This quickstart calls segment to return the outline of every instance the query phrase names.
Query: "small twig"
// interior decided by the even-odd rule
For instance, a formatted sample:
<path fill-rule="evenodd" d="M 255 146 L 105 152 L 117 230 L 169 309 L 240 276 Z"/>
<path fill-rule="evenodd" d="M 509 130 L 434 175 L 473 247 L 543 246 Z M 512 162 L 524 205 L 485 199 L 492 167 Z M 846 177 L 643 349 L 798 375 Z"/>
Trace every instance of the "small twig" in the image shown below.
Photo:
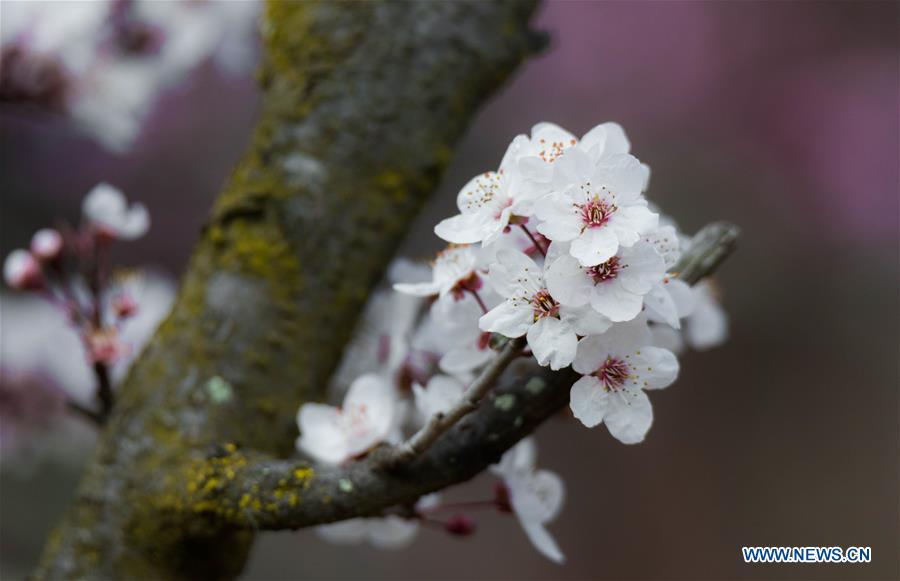
<path fill-rule="evenodd" d="M 68 409 L 72 412 L 76 414 L 98 426 L 105 424 L 105 417 L 100 413 L 81 404 L 75 400 L 69 399 L 66 403 Z"/>
<path fill-rule="evenodd" d="M 96 394 L 101 406 L 101 416 L 104 420 L 111 413 L 114 403 L 114 398 L 108 366 L 104 363 L 99 361 L 94 363 L 94 370 L 97 380 L 97 390 Z"/>
<path fill-rule="evenodd" d="M 424 451 L 445 432 L 465 416 L 476 409 L 480 401 L 492 387 L 509 364 L 517 358 L 525 345 L 525 338 L 519 338 L 509 341 L 466 391 L 463 398 L 447 413 L 434 415 L 423 428 L 404 443 L 393 450 L 384 460 L 383 465 L 390 468 L 407 462 Z"/>

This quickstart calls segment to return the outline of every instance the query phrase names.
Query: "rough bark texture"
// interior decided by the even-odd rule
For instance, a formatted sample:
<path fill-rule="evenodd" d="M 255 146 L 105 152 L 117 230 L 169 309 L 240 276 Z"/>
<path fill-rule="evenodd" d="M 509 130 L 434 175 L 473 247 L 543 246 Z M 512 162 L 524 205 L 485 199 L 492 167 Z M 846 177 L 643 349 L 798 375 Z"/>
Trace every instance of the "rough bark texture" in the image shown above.
<path fill-rule="evenodd" d="M 526 27 L 534 2 L 321 3 L 272 1 L 262 27 L 266 52 L 260 78 L 267 95 L 252 145 L 217 202 L 192 259 L 173 310 L 120 389 L 116 406 L 68 513 L 49 541 L 35 578 L 231 578 L 242 570 L 256 527 L 282 528 L 348 516 L 356 476 L 320 480 L 333 488 L 328 515 L 303 518 L 304 493 L 319 482 L 310 467 L 276 459 L 290 454 L 296 434 L 294 419 L 299 403 L 320 398 L 368 293 L 450 157 L 451 148 L 479 103 L 542 41 Z M 510 439 L 499 435 L 496 446 L 472 447 L 452 462 L 474 467 L 446 476 L 453 468 L 430 460 L 450 439 L 442 439 L 416 466 L 415 490 L 466 477 L 497 456 Z M 411 498 L 395 491 L 395 485 L 411 483 L 400 471 L 377 484 L 384 500 L 358 507 L 365 512 Z M 264 515 L 290 509 L 298 516 L 277 526 Z"/>

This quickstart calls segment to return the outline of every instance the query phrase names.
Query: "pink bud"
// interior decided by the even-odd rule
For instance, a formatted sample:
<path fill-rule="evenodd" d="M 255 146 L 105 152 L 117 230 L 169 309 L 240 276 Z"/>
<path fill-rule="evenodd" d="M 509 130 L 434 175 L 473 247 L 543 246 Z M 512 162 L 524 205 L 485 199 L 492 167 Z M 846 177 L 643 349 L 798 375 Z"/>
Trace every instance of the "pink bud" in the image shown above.
<path fill-rule="evenodd" d="M 121 319 L 129 318 L 137 312 L 138 308 L 137 302 L 128 294 L 119 294 L 112 299 L 112 307 L 116 316 Z"/>
<path fill-rule="evenodd" d="M 90 359 L 93 363 L 102 363 L 108 365 L 112 364 L 124 357 L 128 354 L 127 346 L 120 340 L 115 329 L 109 328 L 92 332 L 88 338 L 88 343 L 90 351 L 89 355 Z"/>
<path fill-rule="evenodd" d="M 28 250 L 18 249 L 12 252 L 8 255 L 4 264 L 3 272 L 6 283 L 11 287 L 18 290 L 36 290 L 42 288 L 43 284 L 43 277 L 40 265 Z"/>
<path fill-rule="evenodd" d="M 473 534 L 476 529 L 476 520 L 465 514 L 458 514 L 451 517 L 444 525 L 445 530 L 451 534 L 459 536 L 467 536 Z"/>
<path fill-rule="evenodd" d="M 59 232 L 54 229 L 49 228 L 45 228 L 36 232 L 31 241 L 31 249 L 32 253 L 38 260 L 45 261 L 52 261 L 58 258 L 63 248 L 63 239 Z"/>

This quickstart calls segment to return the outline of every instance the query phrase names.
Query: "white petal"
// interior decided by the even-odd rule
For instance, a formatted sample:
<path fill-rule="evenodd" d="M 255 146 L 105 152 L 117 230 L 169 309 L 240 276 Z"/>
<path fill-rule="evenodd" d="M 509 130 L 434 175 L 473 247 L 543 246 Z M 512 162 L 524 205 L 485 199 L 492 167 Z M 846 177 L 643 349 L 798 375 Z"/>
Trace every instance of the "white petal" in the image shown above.
<path fill-rule="evenodd" d="M 491 285 L 498 294 L 505 298 L 522 295 L 523 289 L 528 295 L 540 289 L 543 284 L 542 272 L 535 262 L 522 252 L 505 248 L 498 251 L 496 255 L 497 262 L 491 266 L 488 278 Z"/>
<path fill-rule="evenodd" d="M 679 279 L 675 278 L 668 278 L 664 284 L 674 302 L 679 318 L 684 318 L 690 316 L 693 312 L 697 301 L 694 293 L 690 285 Z"/>
<path fill-rule="evenodd" d="M 647 311 L 648 318 L 652 321 L 665 323 L 675 329 L 679 329 L 680 326 L 677 307 L 667 288 L 661 283 L 651 288 L 650 292 L 645 297 L 645 304 Z"/>
<path fill-rule="evenodd" d="M 394 423 L 397 404 L 395 389 L 379 375 L 367 374 L 356 379 L 351 385 L 344 399 L 344 413 L 353 420 L 344 420 L 349 422 L 348 449 L 351 455 L 362 453 L 386 438 Z"/>
<path fill-rule="evenodd" d="M 580 184 L 590 180 L 594 172 L 594 165 L 589 155 L 581 148 L 577 147 L 573 147 L 566 150 L 564 154 L 553 164 L 554 173 L 553 178 L 555 188 L 563 185 Z"/>
<path fill-rule="evenodd" d="M 347 449 L 346 435 L 342 427 L 341 412 L 336 408 L 326 405 L 314 403 L 308 403 L 301 406 L 297 419 L 300 435 L 297 442 L 298 449 L 321 462 L 336 464 L 346 460 L 350 455 Z"/>
<path fill-rule="evenodd" d="M 122 192 L 118 189 L 106 183 L 99 183 L 88 194 L 83 201 L 82 206 L 82 211 L 85 217 L 90 220 L 106 224 L 110 222 L 117 222 L 124 213 L 126 209 L 126 201 Z"/>
<path fill-rule="evenodd" d="M 679 237 L 676 229 L 670 225 L 660 225 L 659 227 L 644 236 L 644 240 L 653 246 L 659 255 L 663 257 L 667 269 L 673 268 L 680 258 Z"/>
<path fill-rule="evenodd" d="M 685 331 L 685 338 L 691 347 L 698 350 L 708 349 L 722 344 L 726 340 L 728 333 L 728 319 L 726 313 L 704 287 L 700 287 L 701 291 L 697 298 L 697 302 L 693 314 L 688 318 Z"/>
<path fill-rule="evenodd" d="M 559 513 L 562 507 L 565 494 L 564 485 L 561 478 L 555 473 L 545 470 L 541 470 L 533 473 L 525 473 L 519 477 L 510 479 L 507 483 L 510 488 L 512 507 L 522 521 L 535 521 L 543 523 L 553 520 Z"/>
<path fill-rule="evenodd" d="M 562 306 L 560 309 L 560 316 L 563 321 L 571 325 L 577 334 L 581 336 L 596 335 L 606 332 L 612 326 L 612 321 L 594 310 L 590 305 L 585 305 L 580 307 L 574 307 Z"/>
<path fill-rule="evenodd" d="M 457 380 L 448 376 L 436 375 L 429 380 L 426 389 L 417 384 L 413 385 L 416 407 L 427 419 L 438 413 L 446 413 L 460 401 L 465 391 L 465 386 Z"/>
<path fill-rule="evenodd" d="M 517 169 L 525 179 L 531 180 L 542 183 L 549 182 L 553 175 L 553 168 L 551 164 L 536 156 L 527 156 L 519 159 Z"/>
<path fill-rule="evenodd" d="M 648 174 L 638 159 L 628 154 L 613 154 L 601 158 L 597 164 L 592 183 L 599 185 L 601 184 L 614 194 L 617 204 L 622 205 L 638 198 L 642 191 Z"/>
<path fill-rule="evenodd" d="M 439 367 L 443 372 L 456 375 L 466 373 L 478 368 L 487 363 L 491 358 L 492 351 L 488 348 L 481 349 L 476 342 L 471 341 L 463 346 L 449 350 L 439 361 Z"/>
<path fill-rule="evenodd" d="M 569 195 L 562 193 L 552 193 L 538 199 L 533 206 L 536 216 L 543 221 L 536 229 L 550 240 L 559 241 L 567 241 L 575 239 L 579 235 L 581 228 L 581 222 L 580 212 Z"/>
<path fill-rule="evenodd" d="M 594 286 L 593 281 L 575 257 L 565 255 L 552 262 L 545 272 L 545 278 L 548 290 L 554 298 L 562 304 L 577 307 L 587 304 Z"/>
<path fill-rule="evenodd" d="M 638 353 L 634 354 L 629 361 L 639 378 L 641 389 L 660 389 L 671 385 L 678 376 L 679 368 L 678 360 L 671 351 L 659 347 L 647 346 L 641 348 Z"/>
<path fill-rule="evenodd" d="M 665 272 L 665 264 L 663 259 L 649 243 L 639 241 L 629 248 L 620 249 L 620 261 L 623 266 L 617 278 L 624 288 L 630 292 L 642 295 L 647 293 L 653 285 L 663 279 Z"/>
<path fill-rule="evenodd" d="M 617 280 L 603 282 L 593 287 L 590 297 L 590 304 L 595 310 L 615 322 L 629 321 L 635 318 L 641 311 L 643 304 L 643 296 L 630 292 Z"/>
<path fill-rule="evenodd" d="M 682 332 L 667 325 L 653 325 L 650 327 L 653 346 L 662 348 L 671 351 L 679 356 L 685 350 L 685 342 L 682 336 Z"/>
<path fill-rule="evenodd" d="M 416 296 L 432 296 L 438 294 L 440 290 L 440 285 L 434 282 L 423 282 L 421 283 L 398 283 L 393 285 L 394 290 L 401 293 Z"/>
<path fill-rule="evenodd" d="M 418 522 L 391 515 L 384 518 L 368 519 L 369 533 L 369 542 L 377 548 L 392 550 L 406 547 L 413 541 L 418 531 Z"/>
<path fill-rule="evenodd" d="M 492 472 L 501 476 L 506 480 L 510 480 L 518 477 L 524 474 L 527 475 L 533 472 L 536 464 L 537 450 L 535 442 L 533 437 L 526 437 L 517 444 L 508 450 L 502 457 L 498 464 L 491 467 Z"/>
<path fill-rule="evenodd" d="M 565 558 L 554 539 L 545 528 L 543 524 L 535 522 L 521 522 L 523 529 L 535 548 L 543 555 L 554 562 L 561 564 L 565 562 Z"/>
<path fill-rule="evenodd" d="M 470 213 L 466 214 L 460 214 L 443 220 L 436 225 L 434 229 L 435 234 L 442 239 L 448 242 L 462 244 L 480 242 L 487 234 L 490 230 L 486 217 L 480 213 Z"/>
<path fill-rule="evenodd" d="M 538 363 L 543 366 L 549 365 L 551 369 L 558 370 L 571 364 L 575 356 L 577 345 L 577 337 L 571 326 L 555 317 L 543 317 L 527 331 L 527 341 Z"/>
<path fill-rule="evenodd" d="M 479 327 L 482 331 L 499 333 L 507 337 L 514 338 L 521 337 L 532 327 L 534 318 L 533 309 L 529 306 L 514 306 L 508 302 L 504 302 L 487 313 L 479 319 Z"/>
<path fill-rule="evenodd" d="M 604 421 L 611 434 L 623 444 L 635 444 L 643 441 L 653 421 L 652 407 L 646 394 L 641 390 L 635 390 L 622 394 L 617 394 L 610 398 L 609 409 Z"/>
<path fill-rule="evenodd" d="M 579 260 L 582 266 L 594 266 L 605 262 L 615 255 L 619 247 L 619 240 L 614 231 L 606 225 L 587 229 L 579 236 L 573 240 L 570 249 L 570 254 Z"/>
<path fill-rule="evenodd" d="M 124 239 L 131 240 L 142 237 L 149 230 L 150 222 L 149 212 L 143 204 L 139 203 L 134 203 L 124 216 L 119 233 L 119 236 Z"/>
<path fill-rule="evenodd" d="M 531 134 L 531 139 L 532 143 L 540 144 L 542 139 L 547 143 L 551 143 L 556 142 L 561 143 L 566 146 L 572 145 L 572 141 L 577 141 L 574 135 L 569 132 L 558 125 L 548 122 L 539 122 L 532 127 Z"/>
<path fill-rule="evenodd" d="M 338 522 L 314 527 L 315 533 L 325 541 L 336 544 L 356 544 L 362 542 L 366 537 L 368 533 L 368 526 L 365 519 L 358 518 Z"/>
<path fill-rule="evenodd" d="M 658 223 L 658 215 L 650 210 L 643 204 L 633 204 L 620 207 L 611 217 L 607 226 L 615 232 L 621 246 L 629 247 L 636 243 L 645 234 L 655 229 Z"/>
<path fill-rule="evenodd" d="M 605 155 L 628 153 L 630 150 L 630 143 L 626 136 L 624 130 L 618 123 L 612 122 L 607 122 L 597 126 L 587 133 L 582 139 L 582 147 L 588 149 L 592 148 L 596 145 L 600 145 L 600 154 Z"/>
<path fill-rule="evenodd" d="M 570 392 L 570 407 L 574 415 L 578 419 L 588 428 L 594 427 L 603 421 L 607 413 L 609 405 L 609 394 L 604 388 L 600 380 L 593 376 L 586 375 L 574 383 Z"/>

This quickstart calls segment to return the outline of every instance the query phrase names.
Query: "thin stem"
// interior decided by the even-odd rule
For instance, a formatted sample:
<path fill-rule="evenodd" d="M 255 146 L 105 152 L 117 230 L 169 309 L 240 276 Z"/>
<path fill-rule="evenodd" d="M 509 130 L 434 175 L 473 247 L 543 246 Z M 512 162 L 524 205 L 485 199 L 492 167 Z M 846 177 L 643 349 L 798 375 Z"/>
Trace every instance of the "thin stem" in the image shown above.
<path fill-rule="evenodd" d="M 519 224 L 520 227 L 525 233 L 535 247 L 542 255 L 542 256 L 546 257 L 546 251 L 533 235 L 530 231 L 525 224 Z"/>
<path fill-rule="evenodd" d="M 104 416 L 98 412 L 83 405 L 76 401 L 69 399 L 66 403 L 68 410 L 98 426 L 101 426 L 105 421 Z"/>
<path fill-rule="evenodd" d="M 469 293 L 473 296 L 482 310 L 485 314 L 489 311 L 484 302 L 477 291 L 473 289 L 467 289 Z"/>
<path fill-rule="evenodd" d="M 97 398 L 101 405 L 101 416 L 105 419 L 111 412 L 114 402 L 114 398 L 108 366 L 104 363 L 99 361 L 94 363 L 94 370 L 97 381 Z"/>
<path fill-rule="evenodd" d="M 466 391 L 464 397 L 447 413 L 434 415 L 422 429 L 411 437 L 408 441 L 394 449 L 384 460 L 384 465 L 389 468 L 395 467 L 409 461 L 426 450 L 437 439 L 461 419 L 476 409 L 479 402 L 494 385 L 496 381 L 511 362 L 517 358 L 526 343 L 522 337 L 509 341 Z"/>

